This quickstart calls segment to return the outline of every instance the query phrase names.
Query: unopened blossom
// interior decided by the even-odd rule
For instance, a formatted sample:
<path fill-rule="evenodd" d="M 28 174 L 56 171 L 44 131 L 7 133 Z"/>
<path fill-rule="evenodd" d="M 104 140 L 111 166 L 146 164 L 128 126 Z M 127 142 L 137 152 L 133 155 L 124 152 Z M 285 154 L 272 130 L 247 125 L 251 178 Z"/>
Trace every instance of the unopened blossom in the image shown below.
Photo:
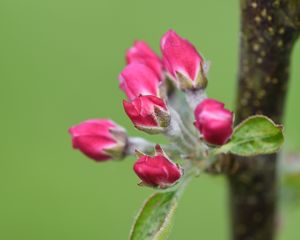
<path fill-rule="evenodd" d="M 127 136 L 125 130 L 112 121 L 107 119 L 91 119 L 83 122 L 70 128 L 69 132 L 72 138 L 72 143 L 74 148 L 79 150 L 88 157 L 97 161 L 103 161 L 111 159 L 118 159 L 123 157 L 123 155 L 127 140 Z"/>
<path fill-rule="evenodd" d="M 129 100 L 133 100 L 137 97 L 141 95 L 150 95 L 159 96 L 160 79 L 152 69 L 141 63 L 136 62 L 132 62 L 124 68 L 119 77 L 120 87 L 124 92 L 127 96 Z"/>
<path fill-rule="evenodd" d="M 150 156 L 139 153 L 140 157 L 135 163 L 133 168 L 138 177 L 142 180 L 142 184 L 148 186 L 161 188 L 165 188 L 169 187 L 173 185 L 179 180 L 182 175 L 182 171 L 181 168 L 170 160 L 168 158 L 159 145 L 156 145 L 156 152 L 155 156 Z"/>
<path fill-rule="evenodd" d="M 170 120 L 170 115 L 167 106 L 163 100 L 155 96 L 150 95 L 144 96 L 141 95 L 132 101 L 123 101 L 124 110 L 133 123 L 135 127 L 141 130 L 151 134 L 162 132 L 166 128 L 168 127 Z"/>
<path fill-rule="evenodd" d="M 234 117 L 232 112 L 224 108 L 224 103 L 218 101 L 213 99 L 208 98 L 202 101 L 196 108 L 194 113 L 195 115 L 195 125 L 202 135 L 203 137 L 208 143 L 218 145 L 222 145 L 228 141 L 232 134 L 233 130 L 233 121 Z"/>
<path fill-rule="evenodd" d="M 157 55 L 148 45 L 148 44 L 143 41 L 135 41 L 132 47 L 127 50 L 126 55 L 126 60 L 127 64 L 129 64 L 133 62 L 136 62 L 141 63 L 152 69 L 160 80 L 163 80 L 163 68 L 161 59 L 157 56 Z"/>
<path fill-rule="evenodd" d="M 163 61 L 164 67 L 167 71 L 169 75 L 176 83 L 182 90 L 192 89 L 205 88 L 207 83 L 205 67 L 206 65 L 202 56 L 198 52 L 194 46 L 187 40 L 178 35 L 175 31 L 170 30 L 161 38 L 161 49 L 163 57 Z"/>

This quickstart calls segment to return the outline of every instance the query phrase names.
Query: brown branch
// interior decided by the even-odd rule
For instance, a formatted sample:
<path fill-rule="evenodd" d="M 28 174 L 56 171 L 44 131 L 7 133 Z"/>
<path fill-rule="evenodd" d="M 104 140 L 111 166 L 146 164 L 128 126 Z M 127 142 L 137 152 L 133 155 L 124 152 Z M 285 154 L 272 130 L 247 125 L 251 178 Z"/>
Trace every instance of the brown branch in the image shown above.
<path fill-rule="evenodd" d="M 278 123 L 282 122 L 289 75 L 290 57 L 295 42 L 299 34 L 300 24 L 300 0 L 241 0 L 240 67 L 239 65 L 237 108 L 236 120 L 239 122 L 251 115 L 258 114 L 266 115 Z M 274 240 L 277 197 L 276 170 L 276 154 L 245 158 L 230 156 L 226 160 L 232 168 L 227 171 L 230 189 L 230 199 L 232 218 L 232 240 Z"/>

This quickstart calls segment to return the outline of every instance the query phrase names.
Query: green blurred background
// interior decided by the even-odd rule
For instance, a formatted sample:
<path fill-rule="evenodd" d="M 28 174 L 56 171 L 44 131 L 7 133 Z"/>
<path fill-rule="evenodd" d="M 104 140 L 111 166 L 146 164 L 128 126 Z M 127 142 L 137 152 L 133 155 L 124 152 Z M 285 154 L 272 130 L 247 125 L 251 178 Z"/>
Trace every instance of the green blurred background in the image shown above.
<path fill-rule="evenodd" d="M 213 60 L 209 79 L 209 95 L 226 102 L 228 107 L 233 108 L 238 57 L 239 14 L 237 1 L 230 0 L 226 1 L 192 0 L 179 1 L 163 0 L 81 0 L 0 0 L 0 75 L 1 87 L 0 102 L 1 106 L 0 197 L 0 239 L 11 240 L 19 239 L 28 240 L 127 239 L 130 226 L 137 209 L 152 190 L 137 187 L 138 178 L 132 173 L 133 157 L 119 163 L 110 162 L 99 164 L 89 160 L 78 152 L 72 150 L 67 128 L 89 118 L 110 117 L 120 124 L 128 128 L 131 134 L 146 136 L 134 130 L 123 111 L 121 102 L 125 95 L 118 89 L 117 77 L 124 65 L 124 52 L 135 39 L 145 39 L 155 50 L 159 50 L 159 39 L 170 27 L 194 43 L 207 59 Z M 189 239 L 207 239 L 220 240 L 229 239 L 229 221 L 227 209 L 227 192 L 225 179 L 218 177 L 201 176 L 192 183 L 187 190 L 177 211 L 175 227 L 170 239 L 174 240 Z M 299 121 L 300 123 L 299 101 L 300 77 L 300 47 L 298 43 L 293 54 L 293 63 L 286 115 L 286 128 L 287 144 L 294 149 L 300 149 Z M 280 233 L 280 240 L 296 239 L 299 235 L 300 207 L 294 206 L 281 211 L 283 222 L 283 228 Z"/>

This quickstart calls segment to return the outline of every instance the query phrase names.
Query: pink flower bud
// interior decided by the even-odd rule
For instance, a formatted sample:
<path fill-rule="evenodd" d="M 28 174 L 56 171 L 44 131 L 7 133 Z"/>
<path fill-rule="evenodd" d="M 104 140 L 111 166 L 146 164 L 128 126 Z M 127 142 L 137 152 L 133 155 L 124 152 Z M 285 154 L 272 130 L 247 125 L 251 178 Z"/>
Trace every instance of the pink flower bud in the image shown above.
<path fill-rule="evenodd" d="M 169 187 L 173 185 L 179 180 L 182 175 L 182 171 L 180 167 L 169 160 L 159 145 L 156 145 L 156 153 L 154 157 L 148 156 L 141 153 L 137 151 L 139 158 L 135 163 L 133 168 L 135 172 L 142 181 L 141 185 L 145 185 L 153 187 L 164 188 Z"/>
<path fill-rule="evenodd" d="M 130 102 L 126 101 L 123 101 L 124 110 L 135 126 L 137 128 L 148 133 L 153 134 L 161 132 L 167 127 L 169 126 L 170 120 L 170 116 L 165 102 L 161 99 L 155 96 L 148 95 L 146 96 L 139 96 L 134 100 Z"/>
<path fill-rule="evenodd" d="M 159 88 L 160 80 L 152 69 L 141 63 L 133 62 L 125 67 L 125 68 L 121 73 L 119 77 L 120 84 L 120 88 L 124 91 L 127 96 L 129 100 L 133 100 L 140 95 L 150 95 L 159 96 Z"/>
<path fill-rule="evenodd" d="M 97 161 L 103 161 L 108 160 L 114 158 L 119 159 L 123 157 L 125 147 L 127 140 L 127 136 L 125 130 L 112 121 L 104 119 L 96 119 L 92 120 L 88 120 L 81 123 L 70 128 L 69 131 L 72 137 L 72 141 L 74 149 L 78 149 L 87 156 Z"/>
<path fill-rule="evenodd" d="M 156 54 L 145 42 L 141 41 L 136 41 L 133 46 L 129 49 L 128 50 L 126 54 L 126 58 L 127 64 L 129 64 L 133 62 L 138 62 L 143 64 L 147 66 L 152 69 L 160 80 L 163 80 L 163 78 L 162 63 L 160 59 Z"/>
<path fill-rule="evenodd" d="M 226 143 L 231 136 L 233 131 L 233 113 L 230 111 L 224 108 L 224 103 L 222 103 L 213 99 L 205 99 L 196 107 L 195 112 L 195 118 L 196 120 L 195 125 L 199 130 L 205 140 L 209 143 L 217 145 L 222 145 Z"/>
<path fill-rule="evenodd" d="M 206 78 L 206 74 L 204 70 L 205 63 L 201 55 L 197 51 L 195 47 L 188 41 L 180 36 L 173 30 L 169 30 L 161 39 L 161 49 L 163 56 L 163 63 L 165 68 L 171 77 L 178 85 L 182 90 L 190 89 L 205 88 L 207 82 Z"/>

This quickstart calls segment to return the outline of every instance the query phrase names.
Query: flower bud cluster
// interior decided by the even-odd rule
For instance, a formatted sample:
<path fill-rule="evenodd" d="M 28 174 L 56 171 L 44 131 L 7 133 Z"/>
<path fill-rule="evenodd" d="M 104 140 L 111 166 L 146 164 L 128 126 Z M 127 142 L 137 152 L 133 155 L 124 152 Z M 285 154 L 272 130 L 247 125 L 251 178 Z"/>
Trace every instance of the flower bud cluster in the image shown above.
<path fill-rule="evenodd" d="M 177 152 L 182 151 L 181 146 L 185 146 L 185 155 L 187 150 L 193 152 L 193 149 L 197 148 L 197 144 L 204 144 L 208 148 L 225 144 L 232 136 L 234 114 L 225 108 L 223 103 L 213 99 L 206 98 L 205 90 L 207 86 L 207 63 L 190 42 L 180 36 L 174 30 L 169 30 L 160 40 L 161 58 L 143 41 L 137 41 L 126 51 L 126 65 L 119 75 L 119 87 L 125 94 L 127 99 L 123 101 L 124 110 L 131 121 L 136 128 L 149 134 L 162 133 L 169 136 L 170 141 L 177 138 L 175 142 Z M 131 141 L 124 129 L 110 120 L 98 119 L 86 121 L 69 129 L 74 147 L 89 157 L 97 161 L 104 161 L 110 159 L 120 159 L 127 155 L 132 153 L 129 149 L 137 148 L 138 159 L 135 163 L 133 169 L 144 185 L 160 188 L 170 187 L 179 181 L 183 173 L 181 167 L 170 160 L 158 144 L 155 148 L 155 156 L 150 156 L 138 151 L 144 147 L 137 145 L 132 146 L 133 142 L 146 142 L 144 141 Z M 194 126 L 186 126 L 185 116 L 174 115 L 174 109 L 166 93 L 166 88 L 171 85 L 169 81 L 186 95 L 192 94 L 198 100 L 186 108 L 191 108 L 195 119 Z M 199 131 L 197 136 L 194 131 L 188 130 L 193 127 Z M 196 96 L 199 92 L 202 96 Z"/>

